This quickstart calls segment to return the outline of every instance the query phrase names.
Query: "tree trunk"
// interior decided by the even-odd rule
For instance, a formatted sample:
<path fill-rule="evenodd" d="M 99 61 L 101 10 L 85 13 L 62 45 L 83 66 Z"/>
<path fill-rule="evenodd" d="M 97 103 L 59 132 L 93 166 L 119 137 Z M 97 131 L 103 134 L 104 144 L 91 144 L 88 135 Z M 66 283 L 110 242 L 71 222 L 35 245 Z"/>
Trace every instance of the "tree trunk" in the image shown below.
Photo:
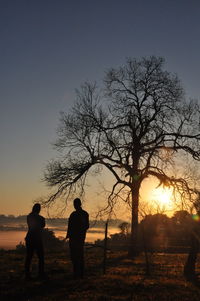
<path fill-rule="evenodd" d="M 138 235 L 138 216 L 139 198 L 139 193 L 140 183 L 135 183 L 131 191 L 132 201 L 132 212 L 131 231 L 131 235 L 130 242 L 129 255 L 132 257 L 134 257 L 138 255 L 139 254 Z"/>
<path fill-rule="evenodd" d="M 107 241 L 108 235 L 107 237 L 108 231 L 108 221 L 107 219 L 105 226 L 105 231 L 104 246 L 104 250 L 103 265 L 103 274 L 106 274 L 106 268 L 107 252 Z"/>

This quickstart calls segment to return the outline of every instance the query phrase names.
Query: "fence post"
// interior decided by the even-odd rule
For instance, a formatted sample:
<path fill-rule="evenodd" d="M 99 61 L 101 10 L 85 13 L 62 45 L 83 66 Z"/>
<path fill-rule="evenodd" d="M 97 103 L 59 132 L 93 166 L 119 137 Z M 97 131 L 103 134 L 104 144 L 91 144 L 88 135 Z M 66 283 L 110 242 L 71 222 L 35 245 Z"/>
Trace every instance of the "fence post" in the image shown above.
<path fill-rule="evenodd" d="M 145 256 L 146 268 L 146 275 L 150 275 L 150 270 L 149 261 L 147 248 L 146 243 L 146 238 L 145 231 L 143 223 L 142 222 L 142 226 L 143 242 Z"/>
<path fill-rule="evenodd" d="M 105 224 L 105 231 L 104 246 L 104 250 L 103 265 L 103 274 L 106 274 L 106 267 L 107 251 L 107 238 L 108 234 L 107 236 L 108 232 L 108 219 Z"/>

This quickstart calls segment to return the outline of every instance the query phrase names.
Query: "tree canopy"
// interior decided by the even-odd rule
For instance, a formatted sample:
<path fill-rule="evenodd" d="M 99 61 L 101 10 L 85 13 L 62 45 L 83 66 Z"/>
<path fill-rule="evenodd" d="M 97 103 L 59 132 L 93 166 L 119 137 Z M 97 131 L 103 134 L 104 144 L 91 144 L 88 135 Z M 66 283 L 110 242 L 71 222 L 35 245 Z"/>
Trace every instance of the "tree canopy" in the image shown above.
<path fill-rule="evenodd" d="M 100 173 L 102 166 L 109 170 L 115 181 L 108 199 L 108 203 L 111 209 L 118 196 L 123 195 L 125 201 L 130 203 L 132 210 L 132 230 L 137 227 L 138 219 L 139 191 L 143 180 L 151 176 L 156 177 L 161 184 L 172 186 L 181 192 L 183 197 L 187 195 L 194 189 L 184 177 L 171 173 L 177 158 L 186 155 L 198 163 L 200 159 L 200 132 L 199 115 L 200 111 L 198 101 L 186 100 L 184 91 L 177 75 L 164 70 L 164 58 L 153 57 L 138 59 L 127 59 L 126 64 L 118 68 L 113 68 L 107 71 L 102 87 L 98 88 L 96 84 L 86 83 L 77 91 L 77 99 L 70 112 L 63 112 L 60 117 L 60 125 L 58 131 L 58 138 L 55 145 L 60 154 L 60 158 L 49 163 L 43 177 L 50 187 L 57 187 L 57 191 L 48 198 L 47 203 L 51 203 L 64 194 L 68 197 L 75 191 L 83 192 L 85 180 L 92 166 L 97 166 Z"/>

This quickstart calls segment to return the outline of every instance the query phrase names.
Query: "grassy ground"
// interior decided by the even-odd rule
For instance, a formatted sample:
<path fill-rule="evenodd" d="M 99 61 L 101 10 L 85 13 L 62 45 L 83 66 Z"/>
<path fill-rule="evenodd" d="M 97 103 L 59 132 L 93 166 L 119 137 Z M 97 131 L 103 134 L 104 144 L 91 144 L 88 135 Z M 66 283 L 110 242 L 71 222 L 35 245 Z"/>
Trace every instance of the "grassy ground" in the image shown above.
<path fill-rule="evenodd" d="M 85 254 L 86 260 L 87 271 L 86 279 L 77 281 L 72 280 L 72 269 L 66 249 L 64 252 L 46 254 L 46 271 L 48 275 L 48 279 L 44 281 L 40 281 L 36 279 L 31 281 L 25 281 L 23 269 L 24 259 L 24 254 L 17 253 L 13 251 L 0 252 L 0 269 L 1 301 L 7 300 L 32 301 L 53 301 L 78 300 L 82 301 L 89 300 L 93 301 L 97 300 L 102 301 L 107 300 L 154 301 L 165 300 L 182 301 L 200 301 L 200 289 L 197 283 L 193 284 L 185 281 L 182 275 L 183 267 L 186 255 L 182 254 L 154 254 L 149 257 L 150 265 L 150 275 L 146 275 L 146 270 L 145 259 L 143 255 L 134 260 L 128 259 L 125 252 L 118 252 L 109 254 L 106 276 L 102 272 L 102 251 L 97 249 L 88 249 Z M 34 258 L 33 265 L 33 276 L 36 276 L 37 268 L 37 263 Z M 200 260 L 197 265 L 199 268 Z"/>

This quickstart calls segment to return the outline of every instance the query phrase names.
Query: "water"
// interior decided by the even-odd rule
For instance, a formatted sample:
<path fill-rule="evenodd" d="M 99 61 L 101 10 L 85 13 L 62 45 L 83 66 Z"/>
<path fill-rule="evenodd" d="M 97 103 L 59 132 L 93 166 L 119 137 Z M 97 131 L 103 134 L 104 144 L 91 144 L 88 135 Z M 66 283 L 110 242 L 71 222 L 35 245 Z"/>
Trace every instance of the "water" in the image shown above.
<path fill-rule="evenodd" d="M 20 231 L 15 230 L 15 231 L 10 230 L 8 231 L 0 231 L 0 249 L 15 249 L 16 245 L 17 245 L 21 242 L 25 243 L 24 242 L 24 239 L 26 235 L 26 231 Z M 91 228 L 87 233 L 86 238 L 86 242 L 88 242 L 93 243 L 95 240 L 104 238 L 104 229 L 102 228 Z M 66 230 L 57 229 L 53 231 L 57 237 L 61 238 L 65 238 L 66 234 Z M 119 229 L 114 227 L 109 229 L 108 234 L 108 235 L 113 234 L 119 232 Z"/>

